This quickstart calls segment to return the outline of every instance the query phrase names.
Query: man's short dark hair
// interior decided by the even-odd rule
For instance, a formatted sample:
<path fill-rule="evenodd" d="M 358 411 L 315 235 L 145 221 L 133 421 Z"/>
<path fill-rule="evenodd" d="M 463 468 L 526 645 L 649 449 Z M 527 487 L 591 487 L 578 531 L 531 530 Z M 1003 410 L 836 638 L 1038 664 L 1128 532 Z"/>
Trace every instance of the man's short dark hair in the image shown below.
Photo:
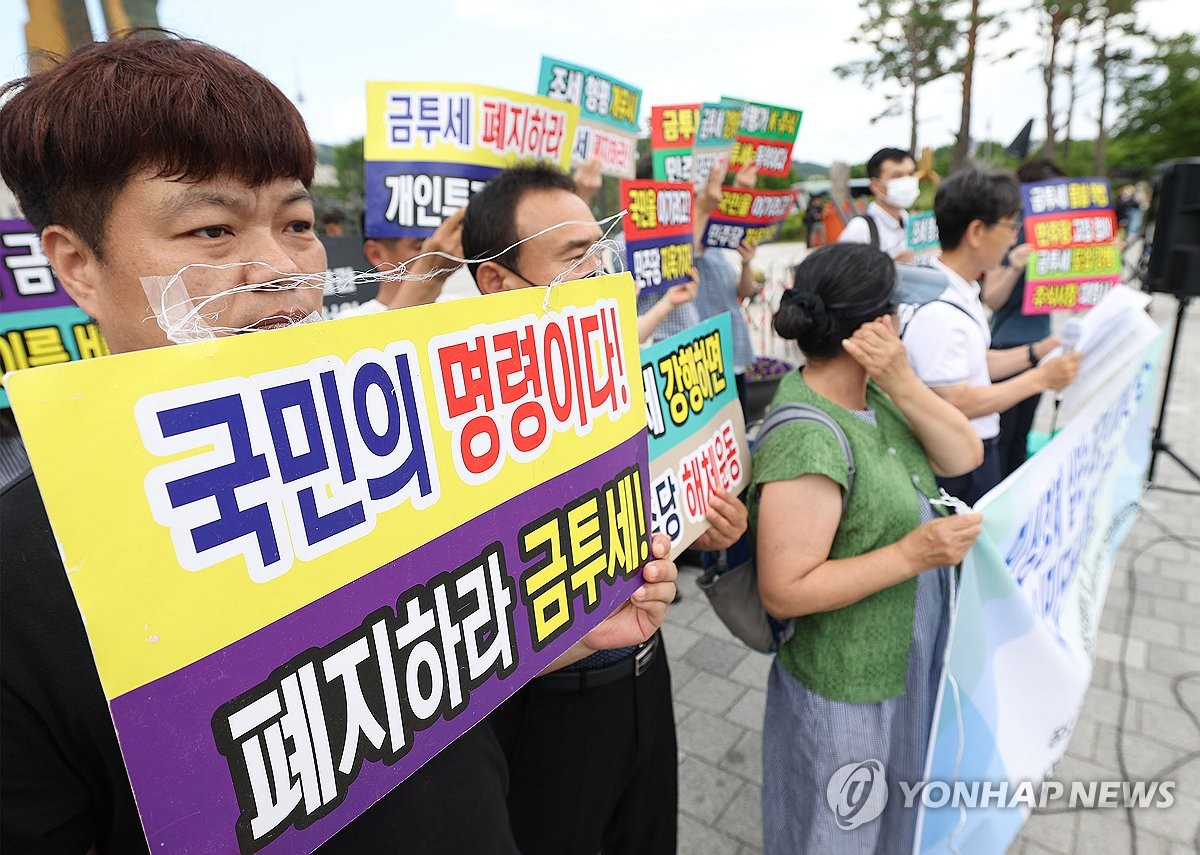
<path fill-rule="evenodd" d="M 315 151 L 301 115 L 284 94 L 264 76 L 228 53 L 198 41 L 176 38 L 146 38 L 143 30 L 126 37 L 79 47 L 50 70 L 0 86 L 0 172 L 15 194 L 27 219 L 39 232 L 52 223 L 74 230 L 101 258 L 106 221 L 114 199 L 133 175 L 147 169 L 157 176 L 195 182 L 225 174 L 255 188 L 279 179 L 295 179 L 310 187 L 315 167 Z"/>
<path fill-rule="evenodd" d="M 471 198 L 464 216 L 462 231 L 462 241 L 465 258 L 478 260 L 468 261 L 467 266 L 473 278 L 481 262 L 487 260 L 495 260 L 512 269 L 518 264 L 519 248 L 509 250 L 518 240 L 515 219 L 516 208 L 525 193 L 546 190 L 560 190 L 575 193 L 574 179 L 553 164 L 545 162 L 533 162 L 508 168 L 489 181 L 485 187 Z"/>
<path fill-rule="evenodd" d="M 958 246 L 971 222 L 978 220 L 989 226 L 1008 216 L 1015 216 L 1021 209 L 1020 189 L 1013 175 L 1007 172 L 970 169 L 955 174 L 940 183 L 935 196 L 934 208 L 941 247 L 945 250 L 953 250 Z"/>
<path fill-rule="evenodd" d="M 880 179 L 883 162 L 894 162 L 901 163 L 907 160 L 915 160 L 911 152 L 897 148 L 882 148 L 874 154 L 867 162 L 867 177 L 873 179 Z"/>

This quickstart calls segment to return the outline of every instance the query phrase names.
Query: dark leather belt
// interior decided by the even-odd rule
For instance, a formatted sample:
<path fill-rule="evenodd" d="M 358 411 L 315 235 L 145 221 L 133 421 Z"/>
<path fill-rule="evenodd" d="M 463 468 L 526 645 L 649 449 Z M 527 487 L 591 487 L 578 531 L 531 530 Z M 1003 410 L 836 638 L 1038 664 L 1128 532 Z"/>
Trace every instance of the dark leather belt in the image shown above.
<path fill-rule="evenodd" d="M 634 652 L 613 664 L 596 668 L 577 670 L 568 670 L 562 669 L 537 678 L 530 685 L 535 689 L 552 692 L 573 692 L 606 685 L 631 676 L 638 677 L 647 671 L 656 656 L 661 637 L 656 633 L 650 640 L 638 646 Z"/>

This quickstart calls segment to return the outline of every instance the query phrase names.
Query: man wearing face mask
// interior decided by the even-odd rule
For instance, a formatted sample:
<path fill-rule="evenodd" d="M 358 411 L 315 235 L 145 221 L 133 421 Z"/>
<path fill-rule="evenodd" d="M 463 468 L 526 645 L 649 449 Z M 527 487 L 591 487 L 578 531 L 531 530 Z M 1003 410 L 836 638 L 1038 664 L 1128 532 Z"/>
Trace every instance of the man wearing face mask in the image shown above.
<path fill-rule="evenodd" d="M 866 165 L 871 188 L 875 198 L 868 206 L 866 213 L 850 220 L 837 241 L 869 244 L 885 252 L 897 262 L 910 263 L 914 260 L 914 254 L 907 244 L 906 232 L 907 210 L 916 200 L 920 193 L 918 180 L 915 175 L 916 163 L 909 151 L 896 148 L 884 148 L 873 154 Z"/>

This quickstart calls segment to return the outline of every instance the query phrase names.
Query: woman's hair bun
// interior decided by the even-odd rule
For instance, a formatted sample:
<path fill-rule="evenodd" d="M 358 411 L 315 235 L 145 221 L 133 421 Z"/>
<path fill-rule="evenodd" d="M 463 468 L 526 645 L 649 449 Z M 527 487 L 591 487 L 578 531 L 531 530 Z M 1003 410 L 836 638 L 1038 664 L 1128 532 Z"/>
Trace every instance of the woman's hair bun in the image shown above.
<path fill-rule="evenodd" d="M 818 294 L 793 287 L 783 294 L 780 303 L 780 307 L 774 319 L 774 329 L 781 337 L 797 341 L 802 350 L 819 349 L 821 342 L 828 336 L 830 329 L 830 319 L 824 301 Z"/>

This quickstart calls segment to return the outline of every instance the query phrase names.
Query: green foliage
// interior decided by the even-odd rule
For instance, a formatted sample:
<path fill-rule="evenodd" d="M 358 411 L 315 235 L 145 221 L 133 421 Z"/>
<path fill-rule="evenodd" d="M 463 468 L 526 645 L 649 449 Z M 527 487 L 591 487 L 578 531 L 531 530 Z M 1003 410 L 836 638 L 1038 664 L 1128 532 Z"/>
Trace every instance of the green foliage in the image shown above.
<path fill-rule="evenodd" d="M 918 94 L 921 87 L 955 71 L 958 65 L 955 49 L 958 39 L 957 24 L 949 18 L 949 0 L 860 0 L 859 7 L 867 15 L 857 34 L 851 37 L 852 44 L 871 48 L 872 53 L 865 59 L 853 61 L 834 68 L 835 73 L 844 78 L 856 76 L 869 85 L 877 81 L 893 81 L 899 85 L 900 92 L 893 91 L 885 96 L 884 108 L 873 120 L 900 114 L 903 108 L 901 97 L 908 93 L 907 109 L 912 129 L 909 145 L 915 150 Z"/>
<path fill-rule="evenodd" d="M 1122 116 L 1108 151 L 1109 170 L 1117 168 L 1124 172 L 1148 172 L 1161 160 L 1200 155 L 1200 55 L 1195 34 L 1185 34 L 1155 41 L 1155 53 L 1123 74 L 1123 92 L 1118 101 Z"/>
<path fill-rule="evenodd" d="M 362 199 L 365 186 L 364 161 L 364 139 L 360 137 L 333 148 L 333 164 L 337 173 L 337 185 L 331 192 L 342 200 Z"/>
<path fill-rule="evenodd" d="M 791 215 L 784 223 L 781 229 L 779 237 L 779 241 L 797 241 L 802 242 L 806 241 L 807 235 L 807 229 L 804 222 L 803 215 L 803 211 L 798 211 Z"/>

